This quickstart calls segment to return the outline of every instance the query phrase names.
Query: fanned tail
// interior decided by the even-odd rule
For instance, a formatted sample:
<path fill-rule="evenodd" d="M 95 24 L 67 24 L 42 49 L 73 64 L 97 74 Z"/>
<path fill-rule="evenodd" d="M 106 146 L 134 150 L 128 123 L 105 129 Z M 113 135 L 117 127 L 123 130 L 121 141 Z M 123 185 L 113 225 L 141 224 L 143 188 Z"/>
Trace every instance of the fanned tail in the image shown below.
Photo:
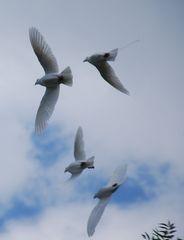
<path fill-rule="evenodd" d="M 61 72 L 59 76 L 60 82 L 60 83 L 64 84 L 68 86 L 72 86 L 73 84 L 73 77 L 72 72 L 69 66 L 67 67 Z"/>
<path fill-rule="evenodd" d="M 90 157 L 88 160 L 87 158 L 88 168 L 94 168 L 94 161 L 95 157 L 94 156 Z"/>
<path fill-rule="evenodd" d="M 117 48 L 115 49 L 114 49 L 104 55 L 107 62 L 108 61 L 115 61 L 116 57 L 118 53 L 118 48 Z"/>

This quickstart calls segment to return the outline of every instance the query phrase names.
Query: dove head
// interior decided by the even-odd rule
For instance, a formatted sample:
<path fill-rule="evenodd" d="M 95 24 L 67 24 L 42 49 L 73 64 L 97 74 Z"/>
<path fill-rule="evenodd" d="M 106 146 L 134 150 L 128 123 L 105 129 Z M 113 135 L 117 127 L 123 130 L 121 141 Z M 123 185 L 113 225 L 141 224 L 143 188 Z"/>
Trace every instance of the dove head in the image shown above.
<path fill-rule="evenodd" d="M 89 62 L 89 57 L 87 57 L 82 61 L 85 62 Z"/>
<path fill-rule="evenodd" d="M 41 78 L 36 80 L 35 85 L 40 85 L 45 86 L 44 81 L 44 77 Z"/>
<path fill-rule="evenodd" d="M 106 60 L 105 58 L 104 60 L 104 54 L 101 54 L 97 53 L 99 54 L 94 54 L 89 57 L 87 57 L 82 61 L 84 62 L 88 62 L 94 65 L 99 62 Z"/>
<path fill-rule="evenodd" d="M 35 85 L 41 84 L 40 83 L 40 79 L 37 79 L 35 83 Z"/>

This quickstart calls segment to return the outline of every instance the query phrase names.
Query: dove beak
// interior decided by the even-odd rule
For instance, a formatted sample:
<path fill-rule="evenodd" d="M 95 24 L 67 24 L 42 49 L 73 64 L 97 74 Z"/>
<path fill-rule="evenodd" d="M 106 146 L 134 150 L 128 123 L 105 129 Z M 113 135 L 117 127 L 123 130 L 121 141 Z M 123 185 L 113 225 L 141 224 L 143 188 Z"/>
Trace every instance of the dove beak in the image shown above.
<path fill-rule="evenodd" d="M 86 58 L 82 61 L 85 62 L 89 61 L 88 60 L 88 58 Z"/>

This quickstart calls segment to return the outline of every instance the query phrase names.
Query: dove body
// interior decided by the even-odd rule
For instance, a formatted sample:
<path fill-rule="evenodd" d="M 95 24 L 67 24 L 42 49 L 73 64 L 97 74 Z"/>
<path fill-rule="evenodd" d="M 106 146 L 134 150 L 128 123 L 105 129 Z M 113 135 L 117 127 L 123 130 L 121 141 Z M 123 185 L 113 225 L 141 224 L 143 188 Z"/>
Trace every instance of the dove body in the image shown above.
<path fill-rule="evenodd" d="M 94 168 L 94 156 L 88 159 L 89 160 L 84 160 L 78 161 L 71 163 L 67 168 L 66 166 L 65 172 L 70 172 L 72 174 L 78 174 L 82 173 L 83 170 L 87 168 L 90 169 Z"/>
<path fill-rule="evenodd" d="M 113 174 L 107 185 L 99 190 L 94 196 L 94 198 L 98 198 L 99 200 L 97 204 L 93 209 L 89 217 L 87 225 L 87 232 L 89 237 L 93 235 L 98 224 L 102 216 L 105 209 L 111 198 L 111 196 L 122 184 L 125 180 L 126 178 L 127 166 L 125 163 L 124 165 L 117 167 L 113 173 Z"/>
<path fill-rule="evenodd" d="M 106 81 L 115 88 L 120 91 L 128 95 L 129 95 L 129 93 L 128 91 L 121 82 L 115 73 L 113 69 L 109 63 L 107 62 L 110 61 L 115 61 L 116 57 L 118 53 L 118 49 L 117 48 L 107 52 L 100 53 L 98 54 L 94 54 L 89 57 L 84 58 L 84 62 L 88 62 L 95 66 L 98 70 L 103 79 Z"/>
<path fill-rule="evenodd" d="M 60 84 L 62 83 L 69 86 L 72 86 L 72 82 L 73 76 L 70 67 L 65 68 L 60 74 L 57 61 L 49 46 L 46 42 L 44 38 L 41 34 L 36 28 L 32 27 L 29 31 L 29 36 L 32 47 L 39 61 L 45 72 L 45 76 L 44 76 L 36 81 L 35 85 L 39 84 L 40 85 L 46 87 L 45 93 L 41 101 L 36 115 L 35 124 L 35 132 L 39 133 L 43 132 L 47 126 L 47 124 L 53 112 L 59 96 L 60 88 Z"/>
<path fill-rule="evenodd" d="M 111 196 L 112 194 L 113 193 L 118 189 L 120 185 L 119 186 L 116 182 L 115 184 L 111 185 L 113 186 L 101 188 L 94 196 L 94 198 L 98 198 L 101 199 L 106 198 Z"/>
<path fill-rule="evenodd" d="M 50 73 L 52 74 L 48 74 L 37 80 L 35 84 L 36 86 L 37 84 L 47 87 L 56 87 L 59 83 L 59 78 L 58 74 L 54 74 Z"/>
<path fill-rule="evenodd" d="M 94 168 L 94 159 L 95 157 L 93 156 L 89 158 L 86 157 L 86 153 L 85 153 L 83 135 L 83 131 L 81 127 L 79 127 L 76 133 L 74 144 L 74 155 L 75 161 L 71 163 L 66 167 L 64 172 L 69 172 L 72 174 L 71 179 L 74 178 L 82 173 L 84 169 L 90 169 Z"/>
<path fill-rule="evenodd" d="M 43 76 L 42 78 L 38 79 L 37 80 L 35 84 L 36 86 L 37 84 L 47 87 L 56 87 L 60 84 L 62 83 L 66 85 L 71 86 L 72 84 L 72 74 L 70 68 L 71 67 L 67 67 L 64 71 L 59 74 L 57 73 L 49 73 Z"/>

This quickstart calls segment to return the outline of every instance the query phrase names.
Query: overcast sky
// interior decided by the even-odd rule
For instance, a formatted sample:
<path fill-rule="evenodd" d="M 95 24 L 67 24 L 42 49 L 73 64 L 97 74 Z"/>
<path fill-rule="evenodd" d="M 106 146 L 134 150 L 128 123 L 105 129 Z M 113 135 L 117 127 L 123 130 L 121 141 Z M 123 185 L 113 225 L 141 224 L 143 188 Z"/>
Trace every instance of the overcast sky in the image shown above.
<path fill-rule="evenodd" d="M 106 183 L 115 167 L 124 162 L 128 163 L 127 181 L 114 195 L 97 227 L 93 239 L 124 239 L 128 240 L 139 239 L 145 231 L 150 232 L 158 223 L 170 221 L 176 223 L 178 237 L 184 238 L 184 206 L 184 158 L 184 115 L 183 110 L 184 92 L 184 32 L 183 28 L 184 16 L 184 0 L 107 0 L 80 0 L 76 1 L 66 0 L 34 0 L 30 1 L 16 0 L 0 0 L 0 27 L 1 31 L 0 64 L 1 75 L 0 82 L 1 99 L 0 103 L 1 139 L 0 196 L 0 240 L 62 240 L 87 239 L 86 224 L 90 213 L 97 201 L 93 199 L 94 193 Z M 60 96 L 46 132 L 38 136 L 34 132 L 34 123 L 37 110 L 45 88 L 34 84 L 37 78 L 42 77 L 44 73 L 33 51 L 29 40 L 28 31 L 33 25 L 42 33 L 57 59 L 61 71 L 67 66 L 71 67 L 74 78 L 73 87 L 61 86 Z M 94 67 L 88 63 L 82 63 L 85 57 L 97 52 L 113 50 L 137 39 L 141 41 L 119 52 L 116 61 L 112 63 L 113 67 L 123 84 L 130 91 L 130 96 L 121 93 L 105 82 Z M 89 157 L 95 154 L 95 170 L 87 171 L 74 182 L 70 184 L 65 183 L 69 176 L 64 170 L 67 165 L 74 160 L 73 153 L 74 138 L 79 125 L 83 127 L 86 152 Z"/>

